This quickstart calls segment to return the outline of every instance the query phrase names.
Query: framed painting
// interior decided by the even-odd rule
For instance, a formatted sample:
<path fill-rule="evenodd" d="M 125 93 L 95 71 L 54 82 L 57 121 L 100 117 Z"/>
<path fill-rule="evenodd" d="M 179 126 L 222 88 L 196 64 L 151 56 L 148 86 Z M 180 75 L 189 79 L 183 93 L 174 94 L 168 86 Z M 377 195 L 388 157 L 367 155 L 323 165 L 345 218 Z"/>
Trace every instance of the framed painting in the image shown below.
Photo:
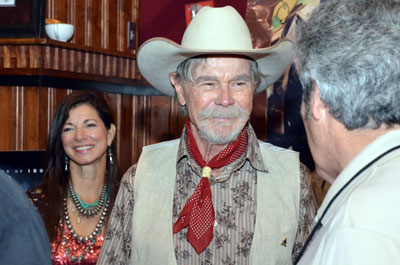
<path fill-rule="evenodd" d="M 44 20 L 45 16 L 46 0 L 7 0 L 9 1 L 2 0 L 0 3 L 0 38 L 41 38 L 44 34 Z"/>

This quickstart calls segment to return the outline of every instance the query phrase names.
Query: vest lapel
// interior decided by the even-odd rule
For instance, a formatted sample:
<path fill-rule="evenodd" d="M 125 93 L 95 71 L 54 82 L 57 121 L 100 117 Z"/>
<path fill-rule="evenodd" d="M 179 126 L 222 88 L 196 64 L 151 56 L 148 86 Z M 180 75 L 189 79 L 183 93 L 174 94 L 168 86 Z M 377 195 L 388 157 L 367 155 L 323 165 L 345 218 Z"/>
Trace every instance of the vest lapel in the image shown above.
<path fill-rule="evenodd" d="M 138 164 L 137 170 L 135 175 L 134 188 L 135 203 L 133 215 L 132 229 L 133 233 L 132 238 L 133 242 L 132 257 L 132 264 L 161 265 L 176 265 L 176 261 L 173 241 L 172 226 L 172 213 L 176 171 L 176 159 L 171 159 L 171 156 L 176 156 L 178 152 L 179 139 L 168 142 L 154 145 L 143 148 Z"/>
<path fill-rule="evenodd" d="M 292 264 L 291 255 L 297 230 L 299 207 L 299 190 L 300 182 L 299 161 L 298 156 L 295 152 L 289 151 L 285 151 L 277 152 L 271 149 L 268 144 L 260 143 L 261 152 L 265 163 L 268 169 L 268 173 L 262 172 L 257 172 L 257 208 L 255 230 L 250 255 L 250 265 L 273 265 Z"/>

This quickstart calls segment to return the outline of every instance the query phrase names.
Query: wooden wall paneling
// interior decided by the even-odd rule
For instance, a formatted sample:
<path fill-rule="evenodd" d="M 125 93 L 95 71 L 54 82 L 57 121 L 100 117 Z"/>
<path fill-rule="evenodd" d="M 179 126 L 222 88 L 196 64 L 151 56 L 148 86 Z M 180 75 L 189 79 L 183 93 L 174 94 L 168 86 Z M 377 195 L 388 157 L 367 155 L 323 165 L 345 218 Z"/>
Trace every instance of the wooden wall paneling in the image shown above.
<path fill-rule="evenodd" d="M 19 45 L 21 46 L 17 46 L 17 53 L 20 55 L 17 58 L 17 68 L 26 68 L 27 66 L 27 46 L 23 45 Z"/>
<path fill-rule="evenodd" d="M 51 104 L 51 123 L 57 108 L 63 99 L 69 94 L 73 92 L 72 90 L 68 89 L 58 89 L 52 88 L 52 96 L 50 100 L 52 101 Z"/>
<path fill-rule="evenodd" d="M 120 169 L 123 174 L 129 167 L 131 165 L 137 161 L 137 156 L 138 144 L 137 137 L 140 133 L 136 127 L 137 123 L 136 119 L 135 119 L 137 103 L 137 96 L 121 95 L 120 116 L 118 121 L 119 135 L 119 151 Z"/>
<path fill-rule="evenodd" d="M 129 59 L 121 59 L 121 65 L 123 65 L 122 69 L 124 70 L 120 70 L 121 72 L 121 76 L 124 78 L 130 78 L 131 63 L 133 65 L 130 61 Z"/>
<path fill-rule="evenodd" d="M 122 21 L 121 26 L 121 33 L 120 42 L 119 44 L 122 52 L 131 53 L 135 52 L 134 51 L 134 50 L 128 48 L 128 22 L 131 21 L 136 21 L 136 17 L 134 7 L 136 2 L 140 1 L 138 0 L 133 0 L 131 1 L 127 0 L 123 0 L 121 6 L 120 5 L 121 10 L 120 13 L 124 15 L 120 17 Z"/>
<path fill-rule="evenodd" d="M 52 59 L 51 50 L 49 46 L 45 46 L 42 48 L 43 54 L 43 67 L 46 68 L 50 68 L 52 63 Z M 31 55 L 35 56 L 34 51 L 32 51 L 33 54 Z M 37 46 L 32 46 L 35 47 Z"/>
<path fill-rule="evenodd" d="M 61 65 L 60 70 L 64 71 L 68 71 L 69 68 L 71 64 L 70 58 L 72 57 L 72 58 L 74 57 L 70 56 L 70 51 L 66 49 L 62 48 L 64 49 L 60 49 L 60 57 Z"/>
<path fill-rule="evenodd" d="M 123 58 L 120 57 L 115 59 L 117 60 L 116 64 L 116 76 L 120 77 L 121 78 L 126 78 L 125 75 L 125 67 L 126 69 L 125 61 L 127 61 Z"/>
<path fill-rule="evenodd" d="M 99 58 L 98 65 L 98 72 L 99 70 L 98 74 L 100 75 L 104 75 L 105 65 L 104 63 L 104 59 L 105 55 L 101 54 L 97 57 Z"/>
<path fill-rule="evenodd" d="M 165 96 L 154 96 L 150 97 L 149 114 L 149 121 L 150 125 L 149 129 L 150 129 L 149 133 L 150 143 L 155 143 L 173 138 L 175 137 L 170 134 L 169 126 L 168 122 L 170 119 L 170 98 Z"/>
<path fill-rule="evenodd" d="M 97 74 L 99 73 L 99 54 L 93 54 L 92 58 L 92 62 L 89 65 L 89 69 L 92 73 Z"/>
<path fill-rule="evenodd" d="M 53 18 L 61 21 L 65 23 L 72 23 L 73 25 L 72 21 L 69 21 L 70 0 L 47 0 L 47 9 L 46 7 L 47 12 L 46 13 L 48 18 Z"/>
<path fill-rule="evenodd" d="M 52 69 L 56 70 L 60 70 L 61 69 L 61 65 L 65 64 L 65 62 L 61 60 L 60 56 L 60 52 L 62 48 L 56 47 L 55 48 L 51 48 L 51 53 L 50 51 L 51 56 L 50 60 L 51 64 L 49 68 Z"/>
<path fill-rule="evenodd" d="M 82 73 L 83 66 L 82 65 L 82 53 L 81 51 L 73 50 L 70 52 L 74 55 L 70 57 L 73 57 L 74 59 L 74 72 L 78 73 Z"/>
<path fill-rule="evenodd" d="M 13 94 L 14 88 L 12 87 L 0 87 L 0 114 L 1 112 L 0 119 L 0 123 L 3 129 L 0 132 L 0 150 L 13 150 L 14 130 L 14 123 L 13 121 L 15 117 L 14 108 L 14 92 Z"/>
<path fill-rule="evenodd" d="M 3 67 L 4 63 L 4 59 L 3 52 L 4 46 L 1 46 L 0 49 L 0 67 Z"/>
<path fill-rule="evenodd" d="M 142 77 L 137 68 L 137 65 L 135 61 L 135 64 L 130 63 L 129 66 L 129 78 L 140 80 L 142 79 Z"/>
<path fill-rule="evenodd" d="M 106 76 L 109 76 L 110 72 L 110 65 L 109 56 L 107 55 L 102 55 L 102 65 L 103 69 L 102 74 Z"/>
<path fill-rule="evenodd" d="M 22 143 L 21 150 L 37 150 L 39 147 L 39 128 L 44 125 L 41 123 L 39 109 L 39 103 L 40 105 L 39 96 L 39 87 L 21 87 L 21 106 L 20 117 L 22 118 L 21 125 L 22 130 L 21 141 Z"/>
<path fill-rule="evenodd" d="M 102 8 L 102 28 L 101 37 L 102 41 L 101 45 L 103 49 L 108 49 L 108 45 L 109 31 L 108 33 L 109 27 L 109 18 L 108 16 L 110 15 L 107 9 L 108 9 L 108 4 L 109 0 L 101 0 Z"/>
<path fill-rule="evenodd" d="M 39 99 L 38 110 L 40 123 L 36 126 L 39 126 L 38 131 L 39 136 L 38 143 L 38 150 L 45 150 L 46 148 L 47 143 L 47 139 L 50 128 L 50 121 L 51 121 L 53 117 L 51 115 L 51 101 L 50 103 L 51 97 L 51 93 L 52 89 L 51 88 L 41 87 L 43 88 L 39 88 Z"/>
<path fill-rule="evenodd" d="M 47 0 L 47 6 L 46 17 L 54 18 L 64 22 L 73 24 L 75 28 L 74 35 L 70 42 L 81 45 L 132 54 L 136 51 L 128 48 L 128 21 L 132 21 L 137 23 L 139 0 L 73 0 Z"/>
<path fill-rule="evenodd" d="M 113 77 L 117 77 L 118 61 L 117 57 L 112 57 L 111 60 L 111 71 L 110 75 Z"/>
<path fill-rule="evenodd" d="M 131 109 L 133 116 L 133 139 L 132 143 L 133 145 L 132 149 L 134 154 L 133 159 L 134 162 L 137 162 L 142 149 L 142 147 L 146 145 L 146 127 L 145 123 L 147 119 L 145 117 L 146 111 L 145 107 L 146 97 L 144 96 L 133 96 L 133 108 Z"/>
<path fill-rule="evenodd" d="M 12 68 L 11 57 L 11 55 L 10 46 L 4 46 L 6 45 L 2 46 L 2 50 L 3 66 L 5 68 Z"/>
<path fill-rule="evenodd" d="M 41 59 L 39 59 L 43 57 L 43 50 L 37 46 L 29 46 L 29 68 L 33 68 L 36 69 L 40 68 L 41 64 Z"/>
<path fill-rule="evenodd" d="M 113 94 L 105 93 L 107 101 L 112 109 L 113 111 L 116 129 L 116 135 L 117 153 L 117 154 L 119 158 L 120 150 L 120 137 L 122 121 L 121 120 L 121 109 L 122 111 L 121 104 L 123 95 L 119 94 Z"/>
<path fill-rule="evenodd" d="M 118 13 L 117 20 L 117 25 L 116 23 L 117 29 L 116 33 L 117 47 L 117 51 L 123 52 L 125 48 L 126 44 L 124 41 L 125 41 L 126 24 L 125 15 L 129 10 L 125 10 L 124 7 L 126 0 L 118 0 L 117 3 L 117 15 Z"/>
<path fill-rule="evenodd" d="M 152 97 L 150 96 L 142 96 L 144 97 L 139 97 L 141 98 L 144 105 L 143 110 L 144 124 L 143 122 L 144 127 L 143 144 L 144 145 L 148 145 L 154 143 L 155 143 L 152 139 L 152 126 L 151 128 L 152 122 Z"/>
<path fill-rule="evenodd" d="M 67 60 L 67 64 L 68 66 L 67 67 L 68 71 L 73 72 L 75 69 L 76 62 L 76 58 L 75 55 L 76 51 L 72 50 L 67 50 L 67 55 L 68 53 L 67 58 L 68 58 Z"/>
<path fill-rule="evenodd" d="M 87 20 L 88 18 L 88 11 L 87 6 L 88 0 L 70 0 L 70 10 L 72 18 L 70 19 L 73 19 L 69 22 L 74 25 L 74 35 L 73 37 L 72 42 L 77 44 L 80 45 L 87 45 L 89 41 L 88 42 L 87 37 L 91 29 L 90 26 L 90 22 L 89 24 Z"/>
<path fill-rule="evenodd" d="M 18 59 L 20 56 L 18 49 L 18 46 L 11 46 L 10 52 L 10 56 L 11 68 L 17 68 L 17 65 Z"/>
<path fill-rule="evenodd" d="M 21 97 L 21 92 L 23 88 L 24 87 L 16 86 L 14 87 L 13 88 L 13 97 L 12 95 L 13 103 L 12 109 L 13 111 L 13 136 L 12 143 L 13 145 L 12 150 L 16 150 L 18 151 L 22 150 L 23 144 L 23 105 L 21 105 Z"/>
<path fill-rule="evenodd" d="M 88 44 L 89 46 L 97 48 L 103 48 L 102 45 L 102 34 L 103 36 L 102 23 L 103 17 L 101 1 L 99 0 L 92 0 L 90 1 L 91 5 L 89 9 L 90 10 L 90 14 L 88 24 L 90 24 L 90 29 L 88 39 L 90 40 Z"/>
<path fill-rule="evenodd" d="M 87 74 L 92 73 L 90 68 L 92 67 L 90 67 L 92 64 L 92 58 L 91 60 L 92 56 L 89 53 L 85 53 L 83 56 L 83 72 Z"/>
<path fill-rule="evenodd" d="M 107 13 L 105 21 L 106 21 L 104 34 L 105 32 L 105 38 L 107 41 L 107 43 L 105 43 L 105 48 L 113 51 L 117 51 L 119 49 L 117 48 L 118 34 L 122 32 L 119 32 L 118 29 L 119 18 L 120 16 L 118 6 L 120 4 L 121 0 L 104 0 L 106 9 L 105 10 L 106 14 Z"/>

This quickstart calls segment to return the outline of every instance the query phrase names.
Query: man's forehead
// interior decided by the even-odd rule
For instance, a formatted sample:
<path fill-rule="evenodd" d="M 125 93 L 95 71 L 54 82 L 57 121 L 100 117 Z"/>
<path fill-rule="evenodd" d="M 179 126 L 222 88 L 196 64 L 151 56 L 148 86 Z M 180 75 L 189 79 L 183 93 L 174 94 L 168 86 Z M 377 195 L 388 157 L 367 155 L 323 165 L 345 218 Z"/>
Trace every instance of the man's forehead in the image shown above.
<path fill-rule="evenodd" d="M 241 75 L 250 73 L 250 61 L 248 58 L 244 58 L 239 56 L 209 56 L 202 60 L 201 60 L 193 72 L 194 76 L 201 75 L 205 71 L 209 70 L 213 73 L 217 71 L 229 73 L 240 73 Z"/>

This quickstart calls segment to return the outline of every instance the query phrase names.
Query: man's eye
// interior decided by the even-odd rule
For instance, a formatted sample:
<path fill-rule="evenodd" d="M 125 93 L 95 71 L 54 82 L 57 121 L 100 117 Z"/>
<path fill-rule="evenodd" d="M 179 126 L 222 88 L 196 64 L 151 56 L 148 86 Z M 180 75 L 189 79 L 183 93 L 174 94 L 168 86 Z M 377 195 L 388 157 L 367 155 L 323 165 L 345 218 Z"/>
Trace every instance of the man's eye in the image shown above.
<path fill-rule="evenodd" d="M 233 83 L 234 88 L 235 87 L 239 87 L 239 88 L 243 87 L 247 87 L 248 86 L 248 82 L 242 81 L 237 81 Z"/>
<path fill-rule="evenodd" d="M 200 83 L 199 87 L 202 87 L 207 89 L 211 89 L 215 87 L 216 86 L 215 82 L 202 82 L 204 83 Z"/>

